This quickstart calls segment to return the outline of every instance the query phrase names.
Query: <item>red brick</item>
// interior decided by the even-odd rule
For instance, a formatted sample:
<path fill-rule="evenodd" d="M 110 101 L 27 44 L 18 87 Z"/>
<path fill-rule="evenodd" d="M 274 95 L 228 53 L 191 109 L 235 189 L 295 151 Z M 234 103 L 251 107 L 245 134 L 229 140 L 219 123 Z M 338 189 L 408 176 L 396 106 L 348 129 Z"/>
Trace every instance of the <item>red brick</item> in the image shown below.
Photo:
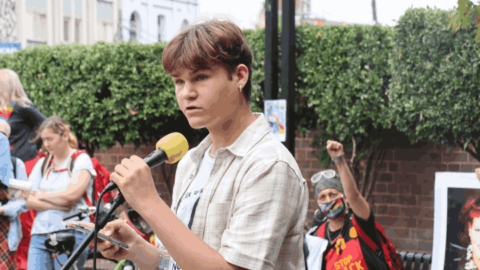
<path fill-rule="evenodd" d="M 381 182 L 392 182 L 392 174 L 388 173 L 381 173 L 379 179 L 377 179 Z"/>
<path fill-rule="evenodd" d="M 311 162 L 309 161 L 304 160 L 303 162 L 302 160 L 301 167 L 299 168 L 304 169 L 308 169 L 312 168 L 310 166 Z"/>
<path fill-rule="evenodd" d="M 418 246 L 418 252 L 427 253 L 431 253 L 433 246 L 433 241 L 419 241 Z"/>
<path fill-rule="evenodd" d="M 394 151 L 389 149 L 388 149 L 385 155 L 385 156 L 384 160 L 386 161 L 390 161 L 395 160 L 394 157 Z"/>
<path fill-rule="evenodd" d="M 379 193 L 386 193 L 387 191 L 387 185 L 385 184 L 380 183 L 376 184 L 376 191 Z"/>
<path fill-rule="evenodd" d="M 423 240 L 433 240 L 433 230 L 426 229 L 422 230 L 417 229 L 413 229 L 412 231 L 411 229 L 411 237 L 416 239 Z"/>
<path fill-rule="evenodd" d="M 387 216 L 390 217 L 398 217 L 400 213 L 400 207 L 396 206 L 390 206 L 389 205 L 388 210 Z"/>
<path fill-rule="evenodd" d="M 295 158 L 298 160 L 302 160 L 306 158 L 306 150 L 302 149 L 296 149 L 295 152 Z"/>
<path fill-rule="evenodd" d="M 434 206 L 434 199 L 432 197 L 420 196 L 418 198 L 418 206 L 427 207 L 429 207 L 433 208 Z"/>
<path fill-rule="evenodd" d="M 395 183 L 404 184 L 409 184 L 413 185 L 417 183 L 417 175 L 413 174 L 409 174 L 406 172 L 401 173 L 403 174 L 395 174 L 393 175 L 394 181 Z"/>
<path fill-rule="evenodd" d="M 388 193 L 394 194 L 399 193 L 399 185 L 397 184 L 391 183 L 389 184 L 388 185 Z"/>
<path fill-rule="evenodd" d="M 417 218 L 421 211 L 421 209 L 417 207 L 401 207 L 400 211 L 400 215 L 402 216 L 406 216 L 410 217 Z"/>
<path fill-rule="evenodd" d="M 448 171 L 451 172 L 459 172 L 460 170 L 460 165 L 458 164 L 448 164 Z"/>
<path fill-rule="evenodd" d="M 411 194 L 416 195 L 421 195 L 422 193 L 422 186 L 417 184 L 413 185 L 411 185 Z"/>
<path fill-rule="evenodd" d="M 388 206 L 384 205 L 375 205 L 375 213 L 380 215 L 384 214 L 388 214 Z"/>
<path fill-rule="evenodd" d="M 467 153 L 459 153 L 454 152 L 450 153 L 442 153 L 443 158 L 443 162 L 467 162 L 468 158 Z"/>
<path fill-rule="evenodd" d="M 406 238 L 404 239 L 399 239 L 398 241 L 401 248 L 401 250 L 408 250 L 406 251 L 418 250 L 419 239 Z"/>
<path fill-rule="evenodd" d="M 388 167 L 389 172 L 398 172 L 398 163 L 396 162 L 389 162 L 389 169 Z"/>
<path fill-rule="evenodd" d="M 405 194 L 410 194 L 411 190 L 410 192 L 410 185 L 408 184 L 399 184 L 399 193 L 402 194 L 407 195 Z"/>
<path fill-rule="evenodd" d="M 468 158 L 469 162 L 476 163 L 478 163 L 476 164 L 480 163 L 477 159 L 470 154 L 468 154 L 469 158 L 469 160 Z"/>
<path fill-rule="evenodd" d="M 472 164 L 462 164 L 461 167 L 461 171 L 464 172 L 475 172 L 474 167 Z"/>
<path fill-rule="evenodd" d="M 433 219 L 420 219 L 422 220 L 418 220 L 418 223 L 417 228 L 420 229 L 429 229 L 433 230 Z"/>
<path fill-rule="evenodd" d="M 385 231 L 387 238 L 408 238 L 410 235 L 410 230 L 408 229 L 399 229 L 392 228 L 385 230 Z"/>
<path fill-rule="evenodd" d="M 117 160 L 117 156 L 115 155 L 110 155 L 110 161 L 113 163 L 117 163 L 118 161 Z"/>
<path fill-rule="evenodd" d="M 417 205 L 417 203 L 416 196 L 410 195 L 400 195 L 399 198 L 399 202 L 401 205 L 408 206 L 413 206 Z"/>

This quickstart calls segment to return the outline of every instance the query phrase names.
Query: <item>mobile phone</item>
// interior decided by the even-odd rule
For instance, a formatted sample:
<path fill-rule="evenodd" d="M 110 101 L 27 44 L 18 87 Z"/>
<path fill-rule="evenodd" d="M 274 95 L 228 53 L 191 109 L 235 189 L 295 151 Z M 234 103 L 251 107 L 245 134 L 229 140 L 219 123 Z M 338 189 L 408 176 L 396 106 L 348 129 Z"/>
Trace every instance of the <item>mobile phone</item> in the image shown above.
<path fill-rule="evenodd" d="M 130 250 L 131 248 L 130 246 L 120 241 L 113 238 L 107 236 L 99 232 L 97 232 L 97 236 L 102 239 L 106 241 L 108 241 L 115 245 L 116 245 L 126 250 Z M 74 229 L 87 233 L 87 234 L 91 232 L 93 230 L 76 222 L 72 222 L 72 225 Z"/>

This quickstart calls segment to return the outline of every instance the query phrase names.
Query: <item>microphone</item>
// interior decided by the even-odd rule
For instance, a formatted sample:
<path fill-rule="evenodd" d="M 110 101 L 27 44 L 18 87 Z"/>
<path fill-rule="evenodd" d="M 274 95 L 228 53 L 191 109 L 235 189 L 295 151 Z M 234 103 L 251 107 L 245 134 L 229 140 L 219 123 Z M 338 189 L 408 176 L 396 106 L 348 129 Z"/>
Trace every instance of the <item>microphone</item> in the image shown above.
<path fill-rule="evenodd" d="M 157 142 L 155 150 L 143 159 L 151 169 L 152 168 L 159 165 L 165 162 L 168 164 L 173 164 L 179 161 L 187 152 L 189 147 L 186 139 L 181 133 L 175 132 L 165 136 Z M 110 182 L 105 188 L 102 193 L 112 191 L 118 188 L 114 182 Z"/>

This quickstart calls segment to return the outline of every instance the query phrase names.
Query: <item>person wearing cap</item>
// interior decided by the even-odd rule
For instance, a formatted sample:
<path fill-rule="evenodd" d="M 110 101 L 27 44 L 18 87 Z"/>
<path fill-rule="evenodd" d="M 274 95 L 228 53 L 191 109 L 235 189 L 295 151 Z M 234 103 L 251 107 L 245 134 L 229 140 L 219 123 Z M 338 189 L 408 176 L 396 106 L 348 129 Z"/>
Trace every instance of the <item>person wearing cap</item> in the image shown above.
<path fill-rule="evenodd" d="M 316 201 L 324 218 L 319 225 L 312 228 L 306 235 L 306 240 L 309 247 L 308 269 L 313 269 L 312 265 L 317 265 L 321 263 L 321 269 L 389 269 L 385 263 L 359 236 L 358 231 L 361 230 L 380 247 L 373 213 L 366 200 L 359 191 L 355 181 L 344 156 L 342 143 L 329 140 L 327 144 L 327 149 L 338 171 L 330 170 L 321 171 L 312 176 L 312 182 Z M 318 243 L 311 237 L 319 237 L 327 240 Z M 313 262 L 311 258 L 317 258 Z M 318 248 L 321 244 L 322 248 Z"/>

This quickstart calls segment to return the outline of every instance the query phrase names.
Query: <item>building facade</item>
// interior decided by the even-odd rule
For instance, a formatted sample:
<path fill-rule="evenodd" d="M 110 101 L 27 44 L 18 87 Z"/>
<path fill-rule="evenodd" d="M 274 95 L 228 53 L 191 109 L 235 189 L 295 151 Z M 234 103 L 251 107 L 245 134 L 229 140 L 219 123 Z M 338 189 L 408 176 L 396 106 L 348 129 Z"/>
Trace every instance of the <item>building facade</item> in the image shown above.
<path fill-rule="evenodd" d="M 0 42 L 20 42 L 23 48 L 43 44 L 52 45 L 77 43 L 86 45 L 95 43 L 99 41 L 112 42 L 120 40 L 119 23 L 119 19 L 121 7 L 121 0 L 5 0 L 0 2 L 2 13 L 0 16 Z"/>
<path fill-rule="evenodd" d="M 189 26 L 194 21 L 197 16 L 198 0 L 123 0 L 122 7 L 122 31 L 123 41 L 136 40 L 140 43 L 154 43 L 160 41 L 168 41 L 181 31 Z"/>

